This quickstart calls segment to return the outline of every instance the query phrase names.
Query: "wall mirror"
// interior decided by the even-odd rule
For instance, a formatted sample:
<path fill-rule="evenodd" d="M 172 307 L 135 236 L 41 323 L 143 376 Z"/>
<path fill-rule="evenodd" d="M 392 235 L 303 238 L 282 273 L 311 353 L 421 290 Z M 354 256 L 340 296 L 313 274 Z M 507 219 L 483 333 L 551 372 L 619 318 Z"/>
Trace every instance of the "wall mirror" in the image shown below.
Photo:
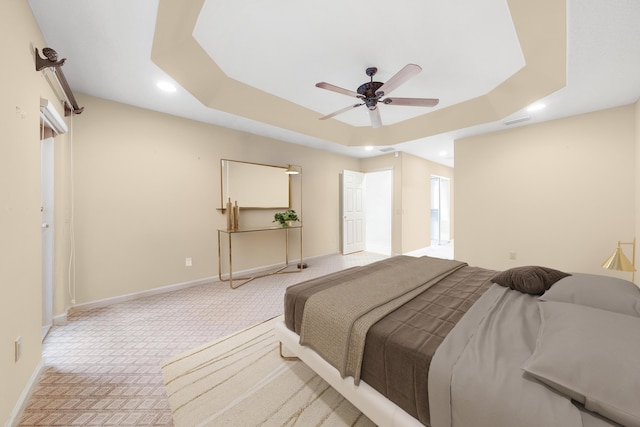
<path fill-rule="evenodd" d="M 261 164 L 225 159 L 221 159 L 221 208 L 224 209 L 230 197 L 232 203 L 237 202 L 241 208 L 265 209 L 274 208 L 290 208 L 290 186 L 289 175 L 285 173 L 286 167 Z"/>

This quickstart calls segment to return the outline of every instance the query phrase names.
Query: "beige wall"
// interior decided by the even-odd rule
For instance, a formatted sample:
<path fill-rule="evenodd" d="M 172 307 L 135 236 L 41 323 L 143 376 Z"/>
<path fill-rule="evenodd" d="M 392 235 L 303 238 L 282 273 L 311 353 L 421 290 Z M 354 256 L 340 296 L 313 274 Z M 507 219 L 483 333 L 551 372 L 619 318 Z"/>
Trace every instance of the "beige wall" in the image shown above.
<path fill-rule="evenodd" d="M 456 141 L 455 145 L 456 165 L 456 237 L 455 257 L 475 265 L 499 269 L 531 264 L 544 265 L 565 270 L 608 274 L 599 266 L 613 250 L 618 240 L 631 240 L 635 232 L 635 138 L 634 107 L 632 105 Z M 516 252 L 517 259 L 509 260 L 509 252 Z"/>
<path fill-rule="evenodd" d="M 368 171 L 394 168 L 394 251 L 403 253 L 429 245 L 429 224 L 430 174 L 453 177 L 452 169 L 403 153 L 360 161 L 356 159 L 184 119 L 84 95 L 77 94 L 80 104 L 85 107 L 85 112 L 74 120 L 74 210 L 76 267 L 75 286 L 75 302 L 81 304 L 217 276 L 217 229 L 226 227 L 225 217 L 220 210 L 220 158 L 284 166 L 291 163 L 302 167 L 302 174 L 291 178 L 292 207 L 302 214 L 304 223 L 304 256 L 309 257 L 338 252 L 340 247 L 339 222 L 339 174 L 343 169 Z M 234 271 L 280 263 L 283 258 L 282 232 L 234 236 Z M 271 226 L 274 210 L 244 210 L 241 215 L 242 226 Z M 297 232 L 292 230 L 291 253 L 297 253 Z M 185 257 L 193 258 L 193 267 L 185 267 Z M 67 296 L 67 304 L 57 313 L 62 313 L 70 304 Z M 66 295 L 65 289 L 57 289 L 57 294 Z M 305 188 L 300 195 L 300 181 Z M 305 205 L 300 209 L 301 197 Z"/>
<path fill-rule="evenodd" d="M 46 46 L 26 1 L 2 2 L 0 17 L 0 38 L 6 41 L 3 45 L 3 56 L 7 64 L 0 70 L 1 98 L 0 122 L 3 132 L 0 148 L 0 285 L 2 292 L 0 303 L 0 423 L 4 424 L 12 418 L 12 414 L 21 395 L 38 369 L 41 355 L 42 297 L 41 270 L 40 187 L 40 132 L 39 105 L 41 97 L 49 99 L 62 115 L 60 104 L 56 102 L 55 94 L 40 72 L 35 72 L 34 47 L 41 49 Z M 54 146 L 56 167 L 60 166 L 67 141 L 65 136 L 55 138 Z M 64 194 L 56 183 L 55 191 L 59 191 L 60 202 L 56 209 L 56 220 L 53 226 L 62 228 L 63 219 L 57 211 L 64 212 Z M 14 356 L 14 342 L 18 336 L 22 338 L 22 357 L 16 362 Z M 56 257 L 64 256 L 63 242 L 56 242 Z"/>
<path fill-rule="evenodd" d="M 215 208 L 220 208 L 220 158 L 284 166 L 290 163 L 302 166 L 303 174 L 291 178 L 293 208 L 300 212 L 300 179 L 303 183 L 304 256 L 309 257 L 338 252 L 339 172 L 344 169 L 359 169 L 358 160 L 296 145 L 183 119 L 79 94 L 78 99 L 86 110 L 74 123 L 76 259 L 76 302 L 80 304 L 218 275 L 216 229 L 227 227 L 225 216 Z M 238 236 L 234 240 L 234 270 L 241 270 L 279 263 L 284 259 L 283 234 L 270 232 Z M 271 226 L 275 209 L 241 212 L 243 226 Z M 292 253 L 298 249 L 296 231 L 292 231 Z M 193 267 L 185 267 L 185 257 L 193 258 Z"/>

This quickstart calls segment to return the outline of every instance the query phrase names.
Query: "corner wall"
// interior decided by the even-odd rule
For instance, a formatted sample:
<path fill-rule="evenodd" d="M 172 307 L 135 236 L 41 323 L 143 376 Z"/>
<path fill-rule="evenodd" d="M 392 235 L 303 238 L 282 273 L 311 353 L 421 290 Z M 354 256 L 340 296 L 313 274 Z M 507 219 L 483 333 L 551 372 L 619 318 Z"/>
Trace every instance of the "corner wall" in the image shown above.
<path fill-rule="evenodd" d="M 631 240 L 635 232 L 635 142 L 634 106 L 631 105 L 460 140 L 455 142 L 456 174 L 456 258 L 476 265 L 500 270 L 521 265 L 543 265 L 567 271 L 578 271 L 597 274 L 610 274 L 629 279 L 628 274 L 603 271 L 600 265 L 614 249 L 618 240 Z M 516 260 L 510 259 L 510 252 L 515 252 Z"/>
<path fill-rule="evenodd" d="M 449 168 L 406 153 L 402 153 L 402 213 L 403 217 L 402 226 L 402 254 L 426 247 L 431 245 L 431 176 L 436 175 L 450 178 L 451 192 L 451 213 L 455 212 L 453 191 L 455 187 L 454 170 Z M 451 217 L 450 228 L 450 234 L 452 241 L 454 238 L 454 221 Z"/>

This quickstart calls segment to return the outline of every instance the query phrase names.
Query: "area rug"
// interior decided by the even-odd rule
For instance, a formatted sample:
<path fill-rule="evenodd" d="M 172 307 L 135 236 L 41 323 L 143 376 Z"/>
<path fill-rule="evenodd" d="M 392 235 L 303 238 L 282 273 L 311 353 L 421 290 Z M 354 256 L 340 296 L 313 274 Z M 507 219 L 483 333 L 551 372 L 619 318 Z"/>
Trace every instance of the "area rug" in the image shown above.
<path fill-rule="evenodd" d="M 376 426 L 372 422 L 302 362 L 285 360 L 280 357 L 278 344 L 274 335 L 274 325 L 282 317 L 278 317 L 167 360 L 161 365 L 174 422 L 178 427 L 208 426 Z"/>

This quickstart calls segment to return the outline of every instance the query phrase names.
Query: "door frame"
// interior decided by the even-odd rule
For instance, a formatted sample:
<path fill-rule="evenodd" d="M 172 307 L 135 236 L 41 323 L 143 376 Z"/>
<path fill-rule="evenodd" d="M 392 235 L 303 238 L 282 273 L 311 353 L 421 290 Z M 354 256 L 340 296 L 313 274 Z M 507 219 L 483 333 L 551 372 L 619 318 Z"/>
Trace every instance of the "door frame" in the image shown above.
<path fill-rule="evenodd" d="M 54 220 L 54 136 L 43 137 L 41 141 L 41 212 L 42 280 L 42 339 L 44 340 L 53 323 L 54 265 L 55 237 Z"/>

